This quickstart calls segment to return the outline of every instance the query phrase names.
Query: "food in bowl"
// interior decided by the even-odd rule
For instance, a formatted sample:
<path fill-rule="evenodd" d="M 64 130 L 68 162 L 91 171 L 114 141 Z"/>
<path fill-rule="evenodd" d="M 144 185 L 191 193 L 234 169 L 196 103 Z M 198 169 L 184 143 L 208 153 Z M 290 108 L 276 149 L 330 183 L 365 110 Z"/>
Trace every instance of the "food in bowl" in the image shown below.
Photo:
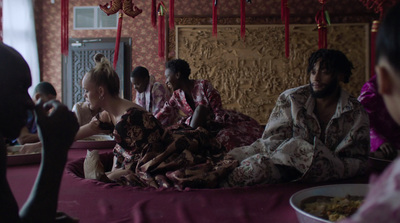
<path fill-rule="evenodd" d="M 290 204 L 295 211 L 299 222 L 302 223 L 330 223 L 335 222 L 324 218 L 323 218 L 307 212 L 301 207 L 304 202 L 311 201 L 311 202 L 314 200 L 307 200 L 313 197 L 319 196 L 323 196 L 335 198 L 344 198 L 347 196 L 354 196 L 365 197 L 367 194 L 369 188 L 369 184 L 331 184 L 333 185 L 328 185 L 313 187 L 301 190 L 293 194 L 289 200 Z"/>
<path fill-rule="evenodd" d="M 334 222 L 345 219 L 350 216 L 358 210 L 364 199 L 364 196 L 354 196 L 348 195 L 344 197 L 319 196 L 315 196 L 304 199 L 301 204 L 301 209 L 308 213 L 321 218 Z"/>

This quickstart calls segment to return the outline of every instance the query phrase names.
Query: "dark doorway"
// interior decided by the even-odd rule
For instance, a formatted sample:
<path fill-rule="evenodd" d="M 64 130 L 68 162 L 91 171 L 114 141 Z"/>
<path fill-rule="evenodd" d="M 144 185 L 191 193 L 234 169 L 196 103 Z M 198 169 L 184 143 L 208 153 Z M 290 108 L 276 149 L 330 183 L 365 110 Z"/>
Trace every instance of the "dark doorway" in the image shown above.
<path fill-rule="evenodd" d="M 114 58 L 115 38 L 69 38 L 69 52 L 68 56 L 63 56 L 62 94 L 62 101 L 71 109 L 74 104 L 81 101 L 84 101 L 83 90 L 81 86 L 81 81 L 85 73 L 95 66 L 94 58 L 95 54 L 100 53 L 104 54 L 107 59 L 109 59 L 112 65 Z M 119 49 L 118 62 L 117 61 L 116 72 L 118 73 L 120 80 L 120 96 L 131 101 L 131 86 L 130 82 L 131 62 L 131 46 L 132 48 L 131 38 L 121 38 Z"/>

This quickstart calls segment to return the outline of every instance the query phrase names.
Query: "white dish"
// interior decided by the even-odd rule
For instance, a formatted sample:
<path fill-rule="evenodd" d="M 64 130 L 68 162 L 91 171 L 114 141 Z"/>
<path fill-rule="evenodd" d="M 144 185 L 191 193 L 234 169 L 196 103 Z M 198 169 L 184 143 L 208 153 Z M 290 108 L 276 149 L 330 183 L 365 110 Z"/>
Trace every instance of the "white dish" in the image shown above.
<path fill-rule="evenodd" d="M 14 165 L 22 165 L 29 164 L 40 163 L 41 159 L 41 153 L 36 153 L 20 154 L 19 152 L 22 148 L 24 146 L 20 145 L 15 145 L 17 146 L 8 146 L 7 149 L 8 154 L 7 159 L 7 165 L 11 166 Z"/>
<path fill-rule="evenodd" d="M 308 198 L 315 196 L 321 196 L 342 197 L 346 197 L 347 195 L 356 196 L 361 196 L 365 197 L 367 193 L 369 188 L 368 184 L 337 184 L 333 185 L 329 185 L 310 188 L 299 191 L 291 196 L 290 200 L 290 204 L 295 211 L 297 216 L 300 223 L 332 223 L 332 221 L 326 220 L 315 216 L 306 212 L 301 209 L 301 205 L 302 201 Z"/>
<path fill-rule="evenodd" d="M 112 148 L 114 147 L 116 143 L 113 138 L 109 135 L 94 135 L 84 139 L 75 141 L 71 146 L 70 148 L 79 149 L 97 149 L 108 148 Z"/>

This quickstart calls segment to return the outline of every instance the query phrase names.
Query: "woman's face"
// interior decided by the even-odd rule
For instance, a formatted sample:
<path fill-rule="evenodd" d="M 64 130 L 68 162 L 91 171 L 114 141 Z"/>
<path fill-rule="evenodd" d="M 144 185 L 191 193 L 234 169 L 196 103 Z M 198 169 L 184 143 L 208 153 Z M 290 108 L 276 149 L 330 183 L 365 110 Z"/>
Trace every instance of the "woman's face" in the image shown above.
<path fill-rule="evenodd" d="M 179 79 L 176 77 L 179 76 L 170 69 L 168 67 L 165 71 L 166 81 L 166 85 L 174 91 L 178 89 L 180 89 L 179 84 Z"/>
<path fill-rule="evenodd" d="M 89 105 L 89 108 L 92 110 L 97 110 L 101 108 L 101 97 L 105 98 L 104 97 L 104 94 L 102 97 L 99 92 L 99 88 L 91 81 L 88 74 L 86 74 L 83 79 L 82 82 L 82 86 L 84 90 L 84 97 L 87 103 L 88 101 Z"/>

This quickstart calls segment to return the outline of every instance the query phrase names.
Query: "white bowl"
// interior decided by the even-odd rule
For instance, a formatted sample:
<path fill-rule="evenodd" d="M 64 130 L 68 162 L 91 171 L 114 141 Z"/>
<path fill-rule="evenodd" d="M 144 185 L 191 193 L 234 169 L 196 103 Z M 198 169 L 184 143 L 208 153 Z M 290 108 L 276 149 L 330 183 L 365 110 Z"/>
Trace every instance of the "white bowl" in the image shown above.
<path fill-rule="evenodd" d="M 290 201 L 290 205 L 295 209 L 297 217 L 300 223 L 332 223 L 332 221 L 326 220 L 315 216 L 306 212 L 301 209 L 301 203 L 304 199 L 315 196 L 325 196 L 340 197 L 344 197 L 348 195 L 355 196 L 361 196 L 365 197 L 367 193 L 369 188 L 368 184 L 335 184 L 333 185 L 319 186 L 302 190 L 297 192 L 291 196 Z"/>

